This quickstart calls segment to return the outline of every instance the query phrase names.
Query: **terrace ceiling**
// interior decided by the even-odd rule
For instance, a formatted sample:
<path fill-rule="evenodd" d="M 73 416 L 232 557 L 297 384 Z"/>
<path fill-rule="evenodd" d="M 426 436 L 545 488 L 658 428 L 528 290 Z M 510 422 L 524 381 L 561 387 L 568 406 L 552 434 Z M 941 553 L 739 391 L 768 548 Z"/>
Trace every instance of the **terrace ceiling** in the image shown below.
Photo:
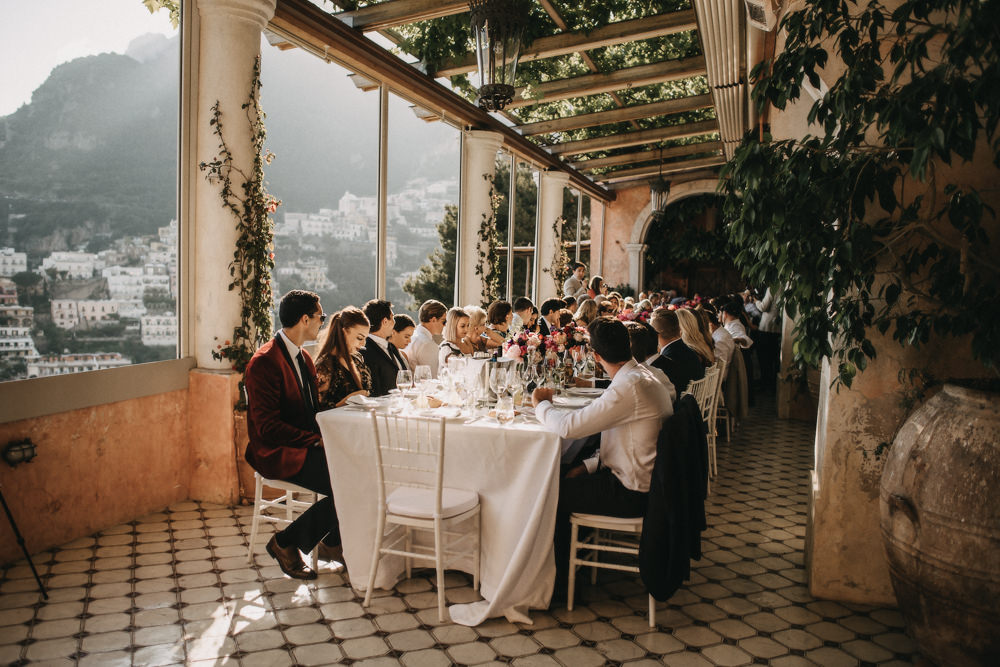
<path fill-rule="evenodd" d="M 451 118 L 465 126 L 503 132 L 508 148 L 543 168 L 569 170 L 574 186 L 601 199 L 613 199 L 612 187 L 646 182 L 661 173 L 669 180 L 680 181 L 714 174 L 745 127 L 745 57 L 742 0 L 527 0 L 529 20 L 517 76 L 515 101 L 503 111 L 504 122 L 473 107 L 476 63 L 469 31 L 468 0 L 313 0 L 280 0 L 271 26 L 280 47 L 284 39 L 301 46 L 305 44 L 358 73 L 355 84 L 375 88 L 381 80 L 404 92 L 425 119 Z M 362 36 L 377 32 L 390 41 L 398 51 L 420 61 L 412 66 Z M 458 96 L 432 79 L 449 76 Z"/>

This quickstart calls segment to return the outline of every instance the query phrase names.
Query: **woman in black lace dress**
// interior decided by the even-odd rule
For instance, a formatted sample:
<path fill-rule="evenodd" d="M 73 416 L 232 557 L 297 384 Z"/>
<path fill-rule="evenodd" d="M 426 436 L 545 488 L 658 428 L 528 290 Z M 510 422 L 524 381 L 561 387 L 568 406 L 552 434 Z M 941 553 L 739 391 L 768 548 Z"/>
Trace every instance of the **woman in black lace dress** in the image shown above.
<path fill-rule="evenodd" d="M 361 356 L 360 351 L 364 346 L 369 332 L 369 322 L 361 310 L 353 306 L 348 306 L 333 315 L 320 343 L 320 350 L 316 360 L 319 400 L 319 409 L 324 410 L 344 405 L 350 395 L 359 394 L 365 396 L 369 394 L 372 385 L 370 373 Z"/>

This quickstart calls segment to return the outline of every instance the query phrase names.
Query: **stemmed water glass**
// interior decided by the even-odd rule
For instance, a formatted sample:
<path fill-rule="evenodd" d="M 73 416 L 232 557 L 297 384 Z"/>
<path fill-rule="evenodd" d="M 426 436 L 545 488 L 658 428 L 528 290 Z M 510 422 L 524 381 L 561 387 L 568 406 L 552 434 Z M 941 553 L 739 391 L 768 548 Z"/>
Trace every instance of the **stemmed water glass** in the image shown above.
<path fill-rule="evenodd" d="M 431 368 L 427 365 L 417 365 L 414 370 L 413 377 L 414 384 L 419 387 L 432 379 Z"/>
<path fill-rule="evenodd" d="M 489 380 L 491 388 L 498 399 L 506 392 L 509 385 L 509 369 L 502 366 L 497 365 L 490 370 Z"/>
<path fill-rule="evenodd" d="M 399 389 L 404 391 L 413 387 L 414 380 L 412 372 L 406 369 L 397 371 L 396 382 L 396 387 Z"/>

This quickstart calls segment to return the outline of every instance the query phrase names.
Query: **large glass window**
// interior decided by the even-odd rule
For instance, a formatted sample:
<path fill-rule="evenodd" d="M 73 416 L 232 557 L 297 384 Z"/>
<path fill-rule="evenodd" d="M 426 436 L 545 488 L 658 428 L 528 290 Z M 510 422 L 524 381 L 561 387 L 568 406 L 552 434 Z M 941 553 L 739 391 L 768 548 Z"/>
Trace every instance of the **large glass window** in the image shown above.
<path fill-rule="evenodd" d="M 459 130 L 441 121 L 428 122 L 417 117 L 410 103 L 390 93 L 388 109 L 388 167 L 386 291 L 396 313 L 407 313 L 415 318 L 419 304 L 428 299 L 436 299 L 449 306 L 453 304 L 455 281 L 461 138 Z"/>
<path fill-rule="evenodd" d="M 360 90 L 348 71 L 299 49 L 280 50 L 264 42 L 262 46 L 261 83 L 261 106 L 267 114 L 267 146 L 276 156 L 266 169 L 269 191 L 283 202 L 275 215 L 275 267 L 272 285 L 276 299 L 292 288 L 307 289 L 318 292 L 326 311 L 331 313 L 347 305 L 360 305 L 375 296 L 377 264 L 379 125 L 379 93 Z"/>
<path fill-rule="evenodd" d="M 0 61 L 3 65 L 3 84 L 0 88 L 0 381 L 49 376 L 177 357 L 177 235 L 176 182 L 180 38 L 167 10 L 152 14 L 137 0 L 105 0 L 95 3 L 53 0 L 45 2 L 8 3 L 0 29 Z"/>
<path fill-rule="evenodd" d="M 514 233 L 515 243 L 515 252 L 513 274 L 513 286 L 512 299 L 521 296 L 532 297 L 535 280 L 534 267 L 536 236 L 538 186 L 539 172 L 530 165 L 519 161 L 517 168 L 517 180 Z"/>
<path fill-rule="evenodd" d="M 495 223 L 500 245 L 498 249 L 500 255 L 498 259 L 500 270 L 498 293 L 500 297 L 508 300 L 512 299 L 508 284 L 508 265 L 511 254 L 509 248 L 511 239 L 509 222 L 510 218 L 510 175 L 512 160 L 510 153 L 501 151 L 497 153 L 494 173 L 493 190 L 497 203 L 495 215 Z"/>

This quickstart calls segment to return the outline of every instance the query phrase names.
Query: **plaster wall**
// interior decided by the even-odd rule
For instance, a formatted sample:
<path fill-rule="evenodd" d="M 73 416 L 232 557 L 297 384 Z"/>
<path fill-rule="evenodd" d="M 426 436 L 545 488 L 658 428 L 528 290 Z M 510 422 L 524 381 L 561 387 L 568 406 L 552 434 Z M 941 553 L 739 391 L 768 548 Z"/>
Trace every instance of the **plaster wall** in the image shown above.
<path fill-rule="evenodd" d="M 172 503 L 189 498 L 192 463 L 189 454 L 187 431 L 188 390 L 180 390 L 45 416 L 0 424 L 0 443 L 28 437 L 37 445 L 38 455 L 32 462 L 13 468 L 0 464 L 0 485 L 30 552 L 35 553 L 160 509 Z M 5 517 L 0 520 L 0 564 L 16 560 L 23 556 Z"/>
<path fill-rule="evenodd" d="M 626 247 L 629 242 L 636 216 L 649 204 L 649 188 L 647 184 L 616 190 L 616 199 L 606 206 L 603 230 L 605 235 L 603 241 L 603 258 L 601 270 L 606 283 L 610 286 L 629 282 L 629 255 Z M 594 239 L 598 238 L 595 231 Z"/>

